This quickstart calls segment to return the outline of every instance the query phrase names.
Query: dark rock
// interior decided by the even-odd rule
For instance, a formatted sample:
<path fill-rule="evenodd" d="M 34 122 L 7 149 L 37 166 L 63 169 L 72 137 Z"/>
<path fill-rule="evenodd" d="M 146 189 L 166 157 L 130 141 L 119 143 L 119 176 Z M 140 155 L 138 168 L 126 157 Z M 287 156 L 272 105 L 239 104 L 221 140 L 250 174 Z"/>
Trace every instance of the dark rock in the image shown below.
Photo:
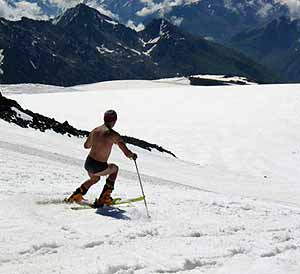
<path fill-rule="evenodd" d="M 156 145 L 157 144 L 152 144 L 142 140 L 140 140 L 136 138 L 125 136 L 121 136 L 123 137 L 125 142 L 142 148 L 147 150 L 150 151 L 153 149 L 155 149 L 161 152 L 167 153 L 175 157 L 177 156 L 171 152 L 165 149 L 160 146 Z"/>
<path fill-rule="evenodd" d="M 69 137 L 73 136 L 82 138 L 88 136 L 89 132 L 84 130 L 80 130 L 70 125 L 68 121 L 61 123 L 57 121 L 53 118 L 49 118 L 40 114 L 33 112 L 29 110 L 24 110 L 16 101 L 9 99 L 5 97 L 0 93 L 0 118 L 10 123 L 13 123 L 23 128 L 27 128 L 31 127 L 44 133 L 46 130 L 52 130 L 57 133 L 69 136 Z M 155 149 L 161 152 L 164 152 L 176 157 L 173 153 L 155 144 L 148 143 L 148 142 L 131 137 L 123 136 L 125 142 L 139 147 L 148 150 Z M 19 112 L 33 118 L 31 119 L 24 119 L 11 107 L 15 107 Z"/>

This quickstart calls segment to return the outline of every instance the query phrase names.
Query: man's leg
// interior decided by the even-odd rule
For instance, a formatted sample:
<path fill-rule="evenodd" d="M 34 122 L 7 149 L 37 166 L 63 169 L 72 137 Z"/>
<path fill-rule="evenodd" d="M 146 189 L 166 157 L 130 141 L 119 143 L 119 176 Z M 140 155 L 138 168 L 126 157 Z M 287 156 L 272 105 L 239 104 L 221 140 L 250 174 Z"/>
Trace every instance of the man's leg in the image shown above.
<path fill-rule="evenodd" d="M 101 176 L 104 176 L 109 175 L 104 186 L 101 194 L 97 202 L 101 200 L 100 205 L 98 206 L 103 206 L 104 203 L 108 203 L 112 201 L 112 199 L 110 196 L 114 188 L 114 184 L 119 170 L 118 166 L 114 164 L 108 164 L 108 168 L 104 171 L 93 174 L 89 173 L 90 179 L 85 182 L 78 188 L 73 193 L 66 201 L 69 202 L 75 202 L 73 201 L 79 202 L 83 199 L 82 196 L 86 194 L 90 186 L 91 186 L 99 181 Z"/>
<path fill-rule="evenodd" d="M 106 184 L 105 184 L 98 200 L 95 201 L 95 206 L 97 207 L 101 207 L 105 204 L 109 204 L 108 205 L 112 204 L 112 201 L 111 194 L 114 189 L 114 184 L 116 180 L 118 174 L 118 170 L 119 170 L 118 166 L 114 164 L 109 164 L 109 172 L 107 173 L 108 177 L 106 180 Z"/>
<path fill-rule="evenodd" d="M 98 182 L 100 180 L 100 176 L 95 176 L 94 174 L 90 173 L 88 173 L 90 177 L 90 179 L 89 179 L 83 183 L 80 187 L 76 189 L 73 193 L 66 201 L 71 203 L 72 202 L 79 202 L 83 200 L 83 196 L 87 193 L 88 189 L 94 184 Z"/>
<path fill-rule="evenodd" d="M 89 188 L 100 180 L 100 176 L 94 175 L 96 174 L 88 173 L 89 177 L 91 178 L 89 179 L 82 184 L 81 187 L 82 187 L 88 191 Z"/>

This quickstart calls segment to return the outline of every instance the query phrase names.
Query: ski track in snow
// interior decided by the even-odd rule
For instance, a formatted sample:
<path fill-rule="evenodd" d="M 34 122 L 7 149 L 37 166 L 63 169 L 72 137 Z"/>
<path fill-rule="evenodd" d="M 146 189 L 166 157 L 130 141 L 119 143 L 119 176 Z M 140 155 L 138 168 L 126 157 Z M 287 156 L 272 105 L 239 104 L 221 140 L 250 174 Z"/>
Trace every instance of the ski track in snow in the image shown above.
<path fill-rule="evenodd" d="M 57 162 L 64 164 L 73 165 L 73 166 L 82 167 L 83 163 L 82 159 L 79 159 L 65 155 L 61 154 L 34 148 L 24 145 L 16 144 L 3 141 L 0 141 L 0 148 L 11 151 L 38 157 Z M 154 185 L 162 185 L 160 184 L 171 185 L 200 191 L 222 195 L 222 193 L 193 186 L 187 185 L 183 183 L 179 183 L 174 181 L 168 180 L 161 178 L 144 174 L 140 174 L 143 181 L 145 181 Z M 289 203 L 285 201 L 279 201 L 275 200 L 258 198 L 254 197 L 244 197 L 243 198 L 253 199 L 287 206 L 296 207 L 300 208 L 298 204 L 293 203 Z M 135 180 L 137 177 L 136 173 L 131 171 L 126 170 L 122 169 L 119 173 L 121 177 L 132 180 Z M 182 161 L 187 164 L 193 164 L 191 163 Z"/>

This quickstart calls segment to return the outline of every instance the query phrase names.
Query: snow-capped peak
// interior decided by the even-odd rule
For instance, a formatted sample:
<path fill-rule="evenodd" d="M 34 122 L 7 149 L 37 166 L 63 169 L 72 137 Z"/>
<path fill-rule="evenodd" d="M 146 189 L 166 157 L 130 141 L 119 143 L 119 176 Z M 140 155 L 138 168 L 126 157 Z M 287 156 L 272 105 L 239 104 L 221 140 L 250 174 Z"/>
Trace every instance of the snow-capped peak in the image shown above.
<path fill-rule="evenodd" d="M 76 18 L 82 23 L 86 22 L 90 23 L 92 22 L 99 23 L 99 21 L 103 23 L 103 21 L 110 24 L 117 25 L 118 23 L 109 17 L 99 12 L 99 11 L 84 4 L 79 4 L 73 8 L 68 9 L 66 12 L 52 21 L 53 24 L 61 25 L 65 26 L 71 24 Z"/>

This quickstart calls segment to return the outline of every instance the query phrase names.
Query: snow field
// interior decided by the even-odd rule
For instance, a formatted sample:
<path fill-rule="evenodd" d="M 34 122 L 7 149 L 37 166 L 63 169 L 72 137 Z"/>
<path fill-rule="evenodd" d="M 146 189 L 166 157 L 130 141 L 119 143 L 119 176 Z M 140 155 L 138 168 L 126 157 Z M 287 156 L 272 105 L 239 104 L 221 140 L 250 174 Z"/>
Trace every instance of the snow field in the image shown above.
<path fill-rule="evenodd" d="M 118 82 L 100 84 L 62 89 L 57 93 L 54 87 L 45 87 L 46 94 L 42 94 L 43 88 L 39 86 L 40 94 L 22 94 L 22 87 L 5 87 L 5 92 L 23 106 L 89 130 L 98 122 L 99 114 L 110 106 L 116 106 L 120 117 L 118 127 L 122 133 L 158 143 L 173 151 L 181 159 L 174 159 L 167 155 L 130 147 L 139 154 L 138 163 L 141 173 L 151 217 L 147 218 L 143 202 L 117 208 L 71 210 L 69 205 L 56 202 L 68 195 L 86 179 L 83 163 L 87 152 L 82 147 L 84 140 L 57 135 L 51 132 L 43 133 L 30 129 L 25 129 L 0 121 L 0 163 L 1 167 L 0 184 L 0 273 L 25 274 L 29 273 L 128 274 L 169 273 L 248 274 L 299 274 L 300 264 L 300 217 L 298 176 L 299 150 L 299 94 L 297 85 L 291 85 L 287 91 L 281 86 L 265 86 L 218 88 L 205 89 L 185 86 L 166 79 L 163 83 L 129 81 L 120 86 Z M 119 164 L 120 172 L 113 196 L 118 197 L 135 197 L 141 194 L 133 162 L 127 160 L 115 147 L 110 161 Z M 98 196 L 103 186 L 104 179 L 91 188 L 86 197 L 92 200 Z M 180 120 L 183 112 L 192 119 Z M 162 112 L 170 115 L 161 117 Z M 67 99 L 68 107 L 63 104 Z"/>
<path fill-rule="evenodd" d="M 148 221 L 143 202 L 129 206 L 123 206 L 118 209 L 87 210 L 75 211 L 71 210 L 69 205 L 55 204 L 56 200 L 63 198 L 85 180 L 86 176 L 82 169 L 83 162 L 78 159 L 60 154 L 53 148 L 54 154 L 38 149 L 30 151 L 21 146 L 10 147 L 6 145 L 0 149 L 1 162 L 5 164 L 0 180 L 1 193 L 0 222 L 2 246 L 0 256 L 0 265 L 1 273 L 68 273 L 76 271 L 80 273 L 226 273 L 248 273 L 259 270 L 259 273 L 280 273 L 280 271 L 287 273 L 298 273 L 299 265 L 299 247 L 300 210 L 296 208 L 244 198 L 203 191 L 199 189 L 147 175 L 142 175 L 150 211 L 152 218 Z M 114 196 L 129 197 L 139 195 L 140 190 L 134 169 L 128 170 L 121 169 Z M 92 188 L 87 196 L 91 200 L 99 194 L 103 184 L 103 180 Z M 140 151 L 144 156 L 157 161 L 158 156 Z M 15 128 L 15 132 L 23 132 L 24 129 Z M 44 138 L 43 133 L 31 132 Z M 15 126 L 2 124 L 2 128 Z M 79 145 L 75 141 L 74 148 Z M 54 203 L 42 204 L 46 201 Z M 60 146 L 61 153 L 65 150 Z M 186 162 L 178 165 L 185 166 Z"/>
<path fill-rule="evenodd" d="M 300 85 L 264 85 L 217 87 L 196 87 L 187 85 L 186 80 L 178 78 L 155 81 L 117 81 L 78 86 L 64 89 L 46 86 L 43 93 L 42 86 L 4 86 L 4 94 L 16 100 L 23 106 L 61 121 L 67 120 L 78 128 L 90 130 L 101 123 L 103 112 L 108 109 L 113 108 L 117 110 L 119 117 L 116 129 L 121 133 L 161 145 L 175 153 L 180 159 L 190 162 L 190 166 L 174 173 L 175 163 L 171 160 L 148 164 L 147 156 L 142 159 L 143 167 L 151 175 L 215 191 L 225 193 L 230 193 L 294 203 L 299 206 L 300 187 L 298 181 L 300 174 L 300 148 L 298 144 L 300 128 Z M 199 185 L 199 175 L 203 180 L 203 184 Z M 163 173 L 159 167 L 163 165 Z M 35 89 L 39 94 L 34 94 Z"/>

